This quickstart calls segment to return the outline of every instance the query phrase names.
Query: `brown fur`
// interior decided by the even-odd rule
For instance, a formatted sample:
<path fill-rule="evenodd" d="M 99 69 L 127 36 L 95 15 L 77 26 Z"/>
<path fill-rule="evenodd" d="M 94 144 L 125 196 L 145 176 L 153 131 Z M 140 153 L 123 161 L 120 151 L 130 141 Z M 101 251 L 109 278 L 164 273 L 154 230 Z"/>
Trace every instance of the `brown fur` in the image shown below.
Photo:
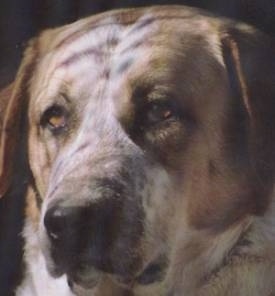
<path fill-rule="evenodd" d="M 1 161 L 0 192 L 3 196 L 11 183 L 13 166 L 12 159 L 19 149 L 30 161 L 24 169 L 30 172 L 27 214 L 35 230 L 39 232 L 40 202 L 44 202 L 54 162 L 65 144 L 67 148 L 74 140 L 75 127 L 71 127 L 70 134 L 61 146 L 49 147 L 43 141 L 35 122 L 36 111 L 35 96 L 39 94 L 39 84 L 44 75 L 47 53 L 54 53 L 64 46 L 69 46 L 85 32 L 97 27 L 120 23 L 127 27 L 138 21 L 141 16 L 148 13 L 157 19 L 158 26 L 155 33 L 146 44 L 153 54 L 144 55 L 140 60 L 124 64 L 119 68 L 119 87 L 112 89 L 112 95 L 119 99 L 116 116 L 134 144 L 148 153 L 148 157 L 168 174 L 170 195 L 156 200 L 150 197 L 144 205 L 145 231 L 136 250 L 140 255 L 140 262 L 146 262 L 156 246 L 164 241 L 166 258 L 168 262 L 165 279 L 158 285 L 146 287 L 133 283 L 130 291 L 120 288 L 111 280 L 111 285 L 98 286 L 100 296 L 128 293 L 136 295 L 207 296 L 223 295 L 256 296 L 272 296 L 275 292 L 275 214 L 274 209 L 275 135 L 274 131 L 275 121 L 275 43 L 272 38 L 246 25 L 210 16 L 203 12 L 182 7 L 157 7 L 113 12 L 93 17 L 69 26 L 44 33 L 33 42 L 27 51 L 14 85 L 13 93 L 7 108 L 1 140 Z M 178 108 L 184 110 L 184 116 L 164 130 L 151 129 L 147 133 L 142 117 L 138 119 L 140 98 L 153 100 L 147 92 L 154 84 L 166 87 L 176 98 Z M 109 74 L 105 71 L 103 77 L 108 80 Z M 20 132 L 22 146 L 18 146 Z M 25 118 L 23 113 L 28 113 L 29 118 Z M 117 46 L 115 41 L 110 46 Z"/>

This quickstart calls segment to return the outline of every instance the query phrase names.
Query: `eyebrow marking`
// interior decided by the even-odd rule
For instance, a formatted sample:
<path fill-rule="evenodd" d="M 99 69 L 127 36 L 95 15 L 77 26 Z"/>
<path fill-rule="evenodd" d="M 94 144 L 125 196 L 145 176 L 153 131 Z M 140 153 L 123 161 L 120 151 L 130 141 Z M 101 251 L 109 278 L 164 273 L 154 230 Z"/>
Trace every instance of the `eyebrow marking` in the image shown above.
<path fill-rule="evenodd" d="M 135 32 L 140 30 L 153 23 L 158 18 L 154 17 L 150 16 L 150 17 L 145 18 L 141 20 L 140 20 L 136 23 L 134 25 L 129 32 L 129 34 L 135 33 Z"/>
<path fill-rule="evenodd" d="M 150 46 L 150 47 L 154 45 L 154 42 L 152 40 L 148 40 L 140 39 L 138 40 L 136 40 L 131 43 L 122 50 L 121 49 L 120 54 L 125 54 L 129 51 L 133 51 L 134 49 L 138 49 L 139 47 L 146 46 Z"/>
<path fill-rule="evenodd" d="M 123 25 L 125 26 L 133 24 L 133 20 L 132 22 L 124 22 L 122 23 L 115 21 L 110 22 L 102 24 L 97 24 L 98 20 L 92 20 L 94 21 L 90 22 L 84 27 L 66 37 L 62 40 L 56 45 L 55 49 L 59 49 L 65 45 L 69 45 L 76 41 L 83 36 L 91 31 L 99 28 L 110 27 L 110 28 L 115 25 Z"/>
<path fill-rule="evenodd" d="M 115 75 L 119 75 L 126 71 L 127 71 L 128 68 L 133 64 L 134 60 L 134 58 L 133 57 L 129 57 L 125 59 L 120 63 L 115 71 Z"/>
<path fill-rule="evenodd" d="M 99 49 L 94 47 L 94 48 L 87 49 L 87 50 L 76 53 L 69 57 L 64 61 L 63 61 L 57 66 L 60 67 L 66 67 L 72 64 L 82 58 L 87 58 L 87 56 L 89 56 L 93 55 L 97 57 L 102 57 L 105 53 L 104 51 L 100 50 Z"/>

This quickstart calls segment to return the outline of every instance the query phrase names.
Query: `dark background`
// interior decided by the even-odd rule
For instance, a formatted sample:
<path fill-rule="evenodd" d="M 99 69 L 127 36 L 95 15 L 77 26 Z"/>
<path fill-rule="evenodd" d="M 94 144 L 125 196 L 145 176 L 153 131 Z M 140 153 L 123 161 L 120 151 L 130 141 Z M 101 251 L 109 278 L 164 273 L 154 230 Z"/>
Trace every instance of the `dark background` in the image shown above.
<path fill-rule="evenodd" d="M 141 6 L 157 4 L 184 4 L 204 8 L 218 14 L 248 22 L 267 32 L 275 37 L 275 0 L 184 0 L 180 1 L 158 0 L 76 0 L 0 0 L 0 88 L 13 80 L 17 68 L 20 62 L 21 55 L 28 39 L 35 35 L 44 28 L 53 27 L 75 21 L 81 17 L 115 8 Z M 22 221 L 24 209 L 23 189 L 16 186 L 4 199 L 0 200 L 0 296 L 6 296 L 11 295 L 15 285 L 20 276 L 20 264 L 22 256 L 22 240 L 19 235 L 22 230 Z"/>

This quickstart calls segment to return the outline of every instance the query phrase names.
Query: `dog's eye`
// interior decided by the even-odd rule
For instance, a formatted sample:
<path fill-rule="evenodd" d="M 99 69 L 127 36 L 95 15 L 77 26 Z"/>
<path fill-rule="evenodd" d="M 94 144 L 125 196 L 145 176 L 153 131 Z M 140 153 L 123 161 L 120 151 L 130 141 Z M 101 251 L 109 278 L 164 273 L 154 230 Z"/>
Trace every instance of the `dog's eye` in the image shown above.
<path fill-rule="evenodd" d="M 146 120 L 147 124 L 153 125 L 170 119 L 173 118 L 177 117 L 177 111 L 174 105 L 170 102 L 164 102 L 160 101 L 162 102 L 151 102 L 148 107 L 147 109 L 146 116 Z"/>
<path fill-rule="evenodd" d="M 67 118 L 68 118 L 66 110 L 61 106 L 57 105 L 56 105 L 49 107 L 44 113 L 41 120 L 41 125 L 46 128 L 47 128 L 55 134 L 57 134 L 63 130 L 67 127 Z"/>

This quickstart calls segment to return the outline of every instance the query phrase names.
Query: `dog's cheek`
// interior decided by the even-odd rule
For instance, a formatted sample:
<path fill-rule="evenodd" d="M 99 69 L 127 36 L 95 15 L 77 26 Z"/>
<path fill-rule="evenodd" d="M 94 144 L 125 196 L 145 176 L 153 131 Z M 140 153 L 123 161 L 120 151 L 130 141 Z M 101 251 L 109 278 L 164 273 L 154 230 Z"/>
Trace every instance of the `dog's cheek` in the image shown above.
<path fill-rule="evenodd" d="M 186 167 L 185 174 L 185 179 L 183 191 L 185 198 L 184 210 L 186 218 L 185 219 L 186 223 L 197 229 L 207 229 L 215 232 L 219 232 L 223 231 L 244 217 L 249 213 L 251 205 L 250 197 L 252 196 L 251 188 L 253 187 L 248 181 L 246 174 L 236 174 L 227 167 L 224 162 L 213 164 L 207 155 L 202 159 L 196 157 L 197 161 Z"/>
<path fill-rule="evenodd" d="M 52 153 L 50 153 L 49 148 L 43 140 L 37 136 L 37 132 L 34 127 L 30 129 L 28 148 L 30 168 L 32 172 L 35 183 L 36 190 L 39 194 L 42 199 L 43 199 L 47 191 L 48 183 L 53 160 Z"/>
<path fill-rule="evenodd" d="M 173 181 L 165 170 L 159 167 L 152 170 L 148 173 L 147 185 L 142 192 L 142 198 L 145 215 L 145 219 L 144 223 L 145 229 L 145 242 L 146 246 L 145 249 L 148 249 L 148 254 L 155 256 L 159 256 L 162 252 L 166 252 L 167 250 L 170 238 L 169 237 L 171 226 L 173 224 L 173 220 L 175 216 L 175 194 L 173 191 Z M 153 258 L 147 258 L 150 260 Z"/>

